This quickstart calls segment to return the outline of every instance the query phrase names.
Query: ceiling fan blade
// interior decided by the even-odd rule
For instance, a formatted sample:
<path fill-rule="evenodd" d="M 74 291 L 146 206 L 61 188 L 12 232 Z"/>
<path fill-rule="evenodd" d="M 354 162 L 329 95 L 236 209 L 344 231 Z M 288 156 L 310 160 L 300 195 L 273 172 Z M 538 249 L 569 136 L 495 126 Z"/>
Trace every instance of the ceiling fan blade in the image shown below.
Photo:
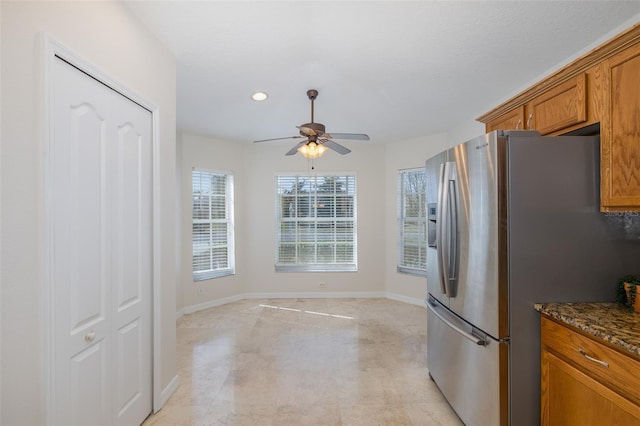
<path fill-rule="evenodd" d="M 322 145 L 327 147 L 343 155 L 347 154 L 351 152 L 351 150 L 331 140 L 322 140 Z"/>
<path fill-rule="evenodd" d="M 369 136 L 365 134 L 345 133 L 332 133 L 328 134 L 323 135 L 331 139 L 337 139 L 358 140 L 369 140 Z"/>
<path fill-rule="evenodd" d="M 290 139 L 303 138 L 303 136 L 301 136 L 295 135 L 297 136 L 282 137 L 278 138 L 266 139 L 261 140 L 253 141 L 253 143 L 257 143 L 273 141 Z"/>
<path fill-rule="evenodd" d="M 317 135 L 317 132 L 313 129 L 309 127 L 303 126 L 296 126 L 301 132 L 308 136 L 313 136 Z"/>
<path fill-rule="evenodd" d="M 307 143 L 307 141 L 302 141 L 297 144 L 284 155 L 288 155 L 286 156 L 295 155 L 297 152 L 298 148 L 299 148 Z"/>

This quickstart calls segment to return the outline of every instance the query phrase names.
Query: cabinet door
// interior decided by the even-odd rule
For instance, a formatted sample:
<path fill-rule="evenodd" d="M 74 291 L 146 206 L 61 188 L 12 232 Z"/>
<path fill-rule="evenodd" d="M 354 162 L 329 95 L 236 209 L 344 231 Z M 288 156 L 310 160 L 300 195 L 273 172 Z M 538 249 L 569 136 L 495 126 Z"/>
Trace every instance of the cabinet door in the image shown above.
<path fill-rule="evenodd" d="M 524 129 L 524 105 L 517 108 L 502 115 L 487 123 L 486 124 L 486 133 L 496 130 L 511 130 Z"/>
<path fill-rule="evenodd" d="M 589 337 L 545 317 L 541 317 L 542 343 L 543 347 L 571 364 L 576 368 L 588 373 L 591 377 L 608 387 L 614 389 L 636 404 L 640 405 L 640 362 L 635 359 Z"/>
<path fill-rule="evenodd" d="M 606 89 L 605 108 L 601 131 L 601 210 L 606 211 L 626 210 L 631 211 L 640 211 L 640 90 L 638 84 L 640 77 L 640 45 L 636 45 L 613 57 L 608 60 L 605 67 L 606 71 L 605 75 Z"/>
<path fill-rule="evenodd" d="M 527 129 L 538 130 L 543 136 L 587 121 L 587 101 L 586 97 L 587 89 L 587 84 L 586 73 L 581 74 L 535 98 L 527 106 Z"/>
<path fill-rule="evenodd" d="M 640 425 L 640 408 L 623 397 L 549 352 L 542 350 L 542 379 L 541 424 L 569 426 L 574 425 L 596 425 L 600 426 L 613 425 Z"/>

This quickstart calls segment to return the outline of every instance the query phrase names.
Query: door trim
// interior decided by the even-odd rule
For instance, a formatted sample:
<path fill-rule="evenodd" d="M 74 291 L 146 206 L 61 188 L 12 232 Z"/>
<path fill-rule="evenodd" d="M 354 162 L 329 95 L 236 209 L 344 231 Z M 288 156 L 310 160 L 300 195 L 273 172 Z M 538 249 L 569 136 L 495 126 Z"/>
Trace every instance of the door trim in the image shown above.
<path fill-rule="evenodd" d="M 152 390 L 153 412 L 157 412 L 164 404 L 161 386 L 161 316 L 160 309 L 154 309 L 161 306 L 161 264 L 160 253 L 161 229 L 160 222 L 161 202 L 160 179 L 160 139 L 159 106 L 140 96 L 47 34 L 41 32 L 40 41 L 42 55 L 41 82 L 42 103 L 39 107 L 41 116 L 41 124 L 42 156 L 40 160 L 40 170 L 42 170 L 43 206 L 40 217 L 43 234 L 42 247 L 42 292 L 41 309 L 43 356 L 42 362 L 44 385 L 45 420 L 47 424 L 53 424 L 54 379 L 53 370 L 54 342 L 53 337 L 55 328 L 54 303 L 51 272 L 52 262 L 52 238 L 51 203 L 50 196 L 52 167 L 50 153 L 53 140 L 53 107 L 54 103 L 52 82 L 53 64 L 57 57 L 65 61 L 99 82 L 107 86 L 151 112 L 152 116 L 152 249 L 152 297 L 151 301 L 152 323 Z"/>

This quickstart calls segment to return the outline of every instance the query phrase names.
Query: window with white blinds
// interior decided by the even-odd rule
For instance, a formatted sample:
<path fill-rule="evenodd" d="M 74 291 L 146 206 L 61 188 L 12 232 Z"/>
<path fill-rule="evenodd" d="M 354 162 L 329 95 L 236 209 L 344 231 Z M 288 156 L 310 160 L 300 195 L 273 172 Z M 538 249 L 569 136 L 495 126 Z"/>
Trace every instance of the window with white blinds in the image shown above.
<path fill-rule="evenodd" d="M 423 168 L 402 170 L 398 171 L 398 228 L 399 232 L 398 263 L 397 268 L 398 272 L 426 276 L 426 242 L 427 238 L 426 223 L 426 174 Z"/>
<path fill-rule="evenodd" d="M 193 253 L 192 258 L 193 280 L 198 281 L 223 276 L 235 274 L 234 245 L 233 203 L 233 174 L 193 169 L 192 174 L 192 233 Z"/>
<path fill-rule="evenodd" d="M 356 216 L 356 177 L 351 175 L 307 176 L 281 176 L 276 176 L 276 271 L 357 271 Z"/>

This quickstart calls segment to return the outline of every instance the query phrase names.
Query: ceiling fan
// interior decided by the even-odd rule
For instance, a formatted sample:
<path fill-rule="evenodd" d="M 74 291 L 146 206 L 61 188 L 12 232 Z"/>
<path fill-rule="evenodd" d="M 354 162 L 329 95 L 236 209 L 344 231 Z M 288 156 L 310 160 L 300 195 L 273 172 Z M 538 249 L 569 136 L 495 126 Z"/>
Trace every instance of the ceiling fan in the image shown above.
<path fill-rule="evenodd" d="M 369 140 L 369 136 L 365 134 L 345 133 L 326 133 L 324 124 L 314 122 L 314 102 L 318 95 L 318 90 L 311 89 L 307 91 L 307 95 L 311 102 L 311 122 L 296 126 L 299 130 L 300 135 L 253 141 L 256 143 L 288 139 L 296 139 L 300 138 L 304 139 L 287 152 L 286 155 L 294 155 L 298 152 L 308 158 L 318 158 L 329 148 L 343 155 L 350 153 L 351 150 L 337 143 L 332 139 L 363 140 Z"/>

